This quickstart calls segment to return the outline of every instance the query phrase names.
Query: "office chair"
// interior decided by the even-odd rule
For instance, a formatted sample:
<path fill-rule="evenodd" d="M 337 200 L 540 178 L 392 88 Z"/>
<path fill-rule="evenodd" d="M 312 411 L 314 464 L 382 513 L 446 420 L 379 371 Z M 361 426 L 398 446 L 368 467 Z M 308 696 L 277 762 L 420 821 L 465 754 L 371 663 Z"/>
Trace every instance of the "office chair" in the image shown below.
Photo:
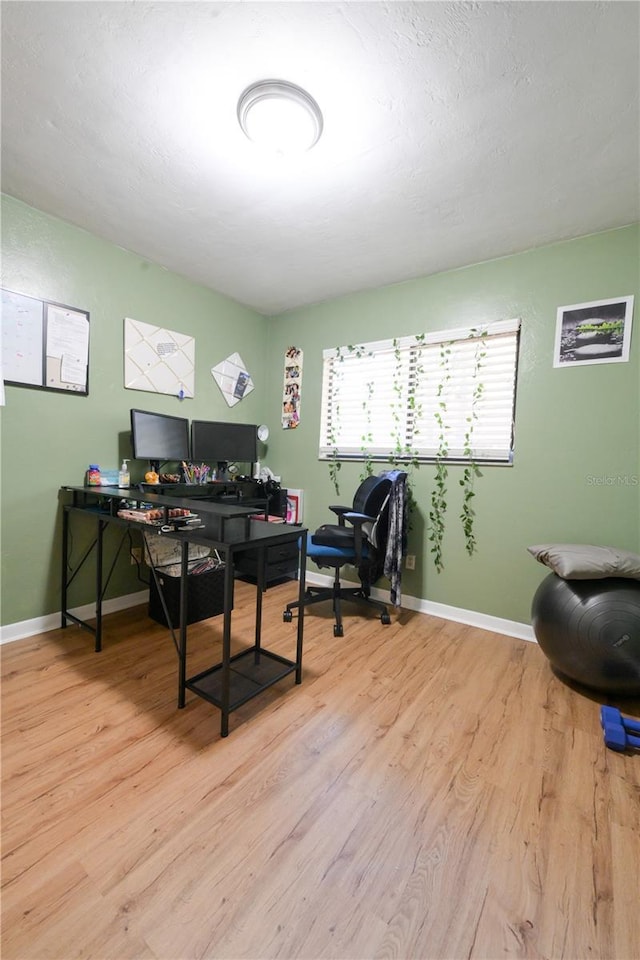
<path fill-rule="evenodd" d="M 399 605 L 401 560 L 406 548 L 405 508 L 406 504 L 406 472 L 395 470 L 368 477 L 358 487 L 351 507 L 334 505 L 328 508 L 338 517 L 338 524 L 325 524 L 307 537 L 307 556 L 320 568 L 334 568 L 334 580 L 331 587 L 307 586 L 304 600 L 288 603 L 282 617 L 285 622 L 292 621 L 293 609 L 332 600 L 335 621 L 333 631 L 336 637 L 343 637 L 341 601 L 349 601 L 380 612 L 381 624 L 390 624 L 391 620 L 386 603 L 370 598 L 371 587 L 384 573 L 392 581 L 391 598 L 394 605 Z M 360 583 L 359 587 L 342 587 L 340 581 L 340 570 L 345 564 L 357 567 Z"/>

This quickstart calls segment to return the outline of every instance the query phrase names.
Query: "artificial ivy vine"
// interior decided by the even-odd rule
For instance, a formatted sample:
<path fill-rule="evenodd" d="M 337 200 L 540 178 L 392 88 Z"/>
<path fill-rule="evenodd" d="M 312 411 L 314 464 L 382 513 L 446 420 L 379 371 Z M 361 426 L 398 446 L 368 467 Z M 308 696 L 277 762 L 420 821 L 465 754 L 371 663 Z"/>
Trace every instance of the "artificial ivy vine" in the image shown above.
<path fill-rule="evenodd" d="M 441 343 L 439 365 L 442 372 L 436 395 L 437 406 L 434 415 L 438 429 L 438 449 L 436 453 L 434 485 L 431 497 L 431 509 L 429 515 L 431 525 L 428 538 L 432 544 L 431 552 L 434 558 L 434 563 L 438 574 L 444 569 L 443 555 L 443 544 L 445 525 L 444 521 L 447 507 L 446 501 L 448 470 L 446 464 L 449 448 L 447 434 L 448 427 L 444 419 L 447 407 L 444 397 L 444 389 L 451 376 L 449 366 L 451 350 L 451 343 Z"/>
<path fill-rule="evenodd" d="M 464 455 L 468 462 L 464 470 L 462 478 L 459 482 L 463 490 L 463 503 L 460 517 L 465 538 L 465 546 L 468 554 L 472 556 L 477 547 L 474 531 L 475 512 L 472 505 L 472 500 L 475 496 L 474 487 L 475 478 L 482 475 L 474 458 L 472 444 L 473 431 L 477 417 L 477 407 L 484 393 L 484 384 L 478 379 L 482 363 L 486 356 L 485 342 L 487 334 L 486 329 L 480 332 L 473 330 L 470 336 L 478 338 L 476 345 L 473 375 L 474 387 L 472 398 L 470 415 L 467 419 L 468 426 L 464 438 Z"/>
<path fill-rule="evenodd" d="M 403 384 L 401 375 L 402 367 L 402 357 L 398 340 L 394 338 L 393 343 L 394 353 L 396 364 L 394 370 L 392 388 L 395 399 L 391 404 L 391 409 L 393 424 L 393 428 L 391 434 L 394 439 L 394 448 L 390 454 L 391 463 L 398 463 L 405 452 L 405 445 L 403 441 L 402 424 L 399 412 L 403 405 Z"/>
<path fill-rule="evenodd" d="M 413 449 L 411 450 L 412 462 L 416 468 L 420 465 L 417 459 L 416 439 L 420 434 L 419 426 L 423 411 L 422 404 L 417 402 L 416 394 L 420 379 L 424 372 L 422 361 L 422 350 L 425 338 L 425 334 L 415 335 L 416 345 L 413 352 L 413 357 L 412 364 L 414 368 L 414 374 L 410 377 L 407 404 L 411 414 L 412 424 L 412 428 L 411 432 L 413 444 Z"/>
<path fill-rule="evenodd" d="M 412 350 L 411 366 L 413 367 L 413 375 L 409 376 L 406 403 L 403 402 L 403 365 L 399 342 L 395 338 L 393 343 L 396 362 L 393 387 L 398 403 L 392 405 L 394 424 L 393 436 L 395 441 L 394 448 L 388 455 L 389 462 L 396 467 L 403 467 L 407 472 L 406 492 L 407 496 L 407 530 L 411 532 L 413 513 L 417 505 L 413 494 L 412 479 L 412 471 L 419 469 L 420 464 L 415 442 L 419 432 L 419 423 L 422 416 L 422 405 L 415 399 L 420 377 L 424 372 L 422 364 L 422 349 L 425 338 L 424 334 L 415 335 L 415 346 Z M 403 430 L 404 420 L 398 415 L 398 408 L 404 411 L 405 407 L 410 411 L 412 422 L 411 434 L 412 446 L 407 442 Z"/>
<path fill-rule="evenodd" d="M 361 437 L 361 452 L 363 457 L 364 465 L 363 471 L 360 476 L 360 480 L 363 481 L 373 474 L 373 460 L 370 453 L 370 448 L 373 441 L 373 436 L 371 430 L 371 407 L 370 402 L 373 396 L 374 386 L 373 380 L 366 383 L 367 395 L 362 405 L 365 412 L 366 428 Z"/>
<path fill-rule="evenodd" d="M 332 453 L 331 458 L 329 461 L 329 475 L 337 496 L 340 492 L 339 487 L 338 472 L 341 470 L 341 462 L 339 458 L 339 452 L 336 443 L 336 439 L 331 426 L 328 439 L 332 447 Z M 336 416 L 339 416 L 339 408 L 336 408 Z"/>

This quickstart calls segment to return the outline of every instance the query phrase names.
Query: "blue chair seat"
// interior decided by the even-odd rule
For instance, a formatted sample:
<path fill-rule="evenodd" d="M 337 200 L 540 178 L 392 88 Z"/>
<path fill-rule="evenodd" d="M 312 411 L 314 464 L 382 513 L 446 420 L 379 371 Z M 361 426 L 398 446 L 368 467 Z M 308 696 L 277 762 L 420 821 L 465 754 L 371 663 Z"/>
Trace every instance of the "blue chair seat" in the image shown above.
<path fill-rule="evenodd" d="M 307 556 L 315 561 L 330 560 L 336 560 L 344 564 L 356 561 L 356 556 L 352 541 L 351 546 L 337 547 L 317 543 L 313 534 L 307 534 Z M 362 559 L 368 559 L 369 555 L 369 546 L 365 542 L 362 547 Z"/>

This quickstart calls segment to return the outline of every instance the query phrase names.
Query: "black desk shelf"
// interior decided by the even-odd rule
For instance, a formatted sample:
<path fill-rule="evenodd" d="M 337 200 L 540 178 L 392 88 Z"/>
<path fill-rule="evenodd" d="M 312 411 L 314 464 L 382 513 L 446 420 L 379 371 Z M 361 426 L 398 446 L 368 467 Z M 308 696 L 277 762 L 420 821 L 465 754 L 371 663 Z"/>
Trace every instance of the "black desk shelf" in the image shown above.
<path fill-rule="evenodd" d="M 296 671 L 297 667 L 295 661 L 288 660 L 262 648 L 253 647 L 232 656 L 229 661 L 229 711 L 233 711 L 252 698 L 285 677 Z M 224 671 L 225 664 L 222 662 L 186 680 L 185 687 L 219 708 L 223 709 Z"/>

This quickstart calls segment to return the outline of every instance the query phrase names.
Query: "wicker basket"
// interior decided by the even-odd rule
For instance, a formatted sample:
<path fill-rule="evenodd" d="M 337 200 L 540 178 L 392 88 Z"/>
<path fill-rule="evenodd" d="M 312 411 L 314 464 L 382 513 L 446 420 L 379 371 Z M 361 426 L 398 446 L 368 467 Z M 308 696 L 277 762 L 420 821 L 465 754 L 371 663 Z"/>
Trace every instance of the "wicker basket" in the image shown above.
<path fill-rule="evenodd" d="M 224 584 L 225 568 L 221 567 L 201 573 L 189 574 L 187 578 L 187 623 L 190 624 L 224 613 Z M 158 568 L 157 575 L 173 627 L 178 627 L 180 619 L 180 576 L 170 576 Z M 157 586 L 152 576 L 150 585 L 149 616 L 158 623 L 168 626 Z"/>

